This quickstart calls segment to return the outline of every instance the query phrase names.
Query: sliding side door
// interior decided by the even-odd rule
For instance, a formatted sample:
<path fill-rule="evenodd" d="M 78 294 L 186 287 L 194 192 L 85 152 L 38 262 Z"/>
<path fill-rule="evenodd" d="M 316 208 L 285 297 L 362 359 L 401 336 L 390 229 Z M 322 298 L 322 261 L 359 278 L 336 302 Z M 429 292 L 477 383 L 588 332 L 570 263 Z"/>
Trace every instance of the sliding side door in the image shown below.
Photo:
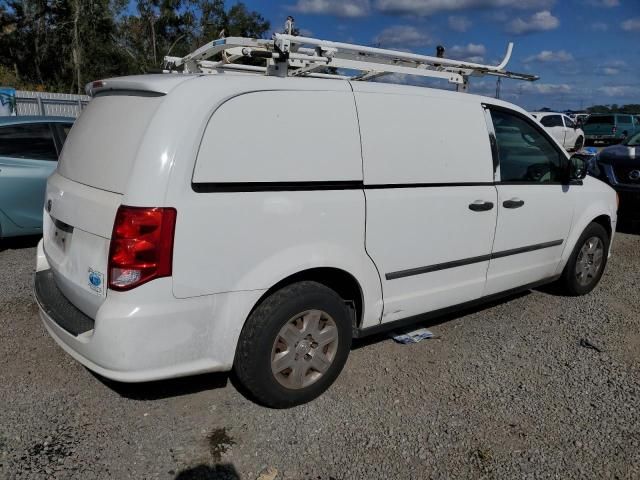
<path fill-rule="evenodd" d="M 380 87 L 354 81 L 363 150 L 366 205 L 366 249 L 378 268 L 383 282 L 384 310 L 382 322 L 388 322 L 480 298 L 484 289 L 496 222 L 497 199 L 489 137 L 482 107 L 473 97 L 421 89 L 414 94 L 379 93 Z"/>

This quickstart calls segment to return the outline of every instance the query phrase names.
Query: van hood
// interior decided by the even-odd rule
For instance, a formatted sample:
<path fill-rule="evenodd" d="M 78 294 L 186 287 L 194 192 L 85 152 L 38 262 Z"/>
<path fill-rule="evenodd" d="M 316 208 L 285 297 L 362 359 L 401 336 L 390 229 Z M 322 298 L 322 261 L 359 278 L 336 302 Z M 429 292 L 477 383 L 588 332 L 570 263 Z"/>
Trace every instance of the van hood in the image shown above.
<path fill-rule="evenodd" d="M 620 144 L 611 146 L 604 149 L 599 153 L 598 160 L 599 162 L 618 166 L 622 167 L 626 166 L 630 167 L 635 166 L 640 166 L 640 146 L 636 147 Z"/>

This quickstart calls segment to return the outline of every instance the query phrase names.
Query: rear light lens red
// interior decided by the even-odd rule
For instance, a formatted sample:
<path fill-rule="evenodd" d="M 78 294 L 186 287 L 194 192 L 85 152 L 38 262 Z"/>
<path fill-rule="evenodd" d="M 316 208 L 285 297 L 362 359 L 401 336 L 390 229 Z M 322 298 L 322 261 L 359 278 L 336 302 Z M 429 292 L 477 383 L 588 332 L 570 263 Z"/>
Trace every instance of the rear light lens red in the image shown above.
<path fill-rule="evenodd" d="M 172 272 L 172 260 L 175 226 L 177 211 L 173 208 L 152 208 L 120 206 L 116 214 L 109 252 L 108 277 L 109 288 L 119 291 L 123 291 L 132 289 L 156 278 L 171 276 Z"/>
<path fill-rule="evenodd" d="M 612 134 L 615 134 L 617 130 L 617 128 L 618 127 L 614 126 L 612 128 Z"/>

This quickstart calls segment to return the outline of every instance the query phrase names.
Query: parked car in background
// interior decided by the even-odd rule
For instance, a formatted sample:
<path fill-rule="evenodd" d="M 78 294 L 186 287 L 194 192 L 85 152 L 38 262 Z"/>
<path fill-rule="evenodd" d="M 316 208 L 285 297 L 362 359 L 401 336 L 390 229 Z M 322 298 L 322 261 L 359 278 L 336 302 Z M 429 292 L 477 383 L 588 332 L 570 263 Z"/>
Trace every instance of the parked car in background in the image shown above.
<path fill-rule="evenodd" d="M 545 128 L 566 150 L 580 150 L 584 144 L 585 135 L 582 129 L 579 128 L 577 124 L 566 115 L 554 112 L 532 112 L 531 114 L 534 118 L 538 119 Z"/>
<path fill-rule="evenodd" d="M 0 117 L 0 238 L 41 233 L 44 198 L 47 177 L 54 171 L 64 142 L 75 119 L 64 117 L 26 116 Z"/>
<path fill-rule="evenodd" d="M 588 113 L 584 112 L 580 113 L 566 113 L 569 117 L 573 121 L 578 124 L 582 123 L 589 115 Z"/>
<path fill-rule="evenodd" d="M 620 144 L 604 148 L 597 156 L 592 174 L 612 186 L 618 192 L 620 204 L 618 210 L 621 218 L 633 221 L 640 221 L 640 130 L 636 130 Z"/>
<path fill-rule="evenodd" d="M 588 119 L 589 115 L 588 113 L 579 113 L 581 114 L 576 114 L 573 119 L 576 124 L 581 128 L 583 127 L 587 119 Z"/>
<path fill-rule="evenodd" d="M 625 139 L 628 135 L 636 130 L 640 125 L 636 116 L 628 114 L 591 114 L 585 123 L 584 128 L 585 138 L 587 144 L 613 144 L 618 143 Z"/>

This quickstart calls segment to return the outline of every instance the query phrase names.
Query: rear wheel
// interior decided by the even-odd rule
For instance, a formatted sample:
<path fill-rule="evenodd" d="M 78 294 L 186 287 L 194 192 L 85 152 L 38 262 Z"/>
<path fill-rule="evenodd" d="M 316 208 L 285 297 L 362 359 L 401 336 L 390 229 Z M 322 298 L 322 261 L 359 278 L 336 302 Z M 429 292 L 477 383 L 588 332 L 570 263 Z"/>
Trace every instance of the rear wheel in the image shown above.
<path fill-rule="evenodd" d="M 581 136 L 579 136 L 576 141 L 574 146 L 574 150 L 577 151 L 581 150 L 583 148 L 584 144 L 584 138 Z"/>
<path fill-rule="evenodd" d="M 305 281 L 287 286 L 271 295 L 258 306 L 247 320 L 240 337 L 233 369 L 241 383 L 258 402 L 274 408 L 285 408 L 311 401 L 325 391 L 337 377 L 345 364 L 351 346 L 351 324 L 349 312 L 341 297 L 330 288 L 315 282 Z"/>
<path fill-rule="evenodd" d="M 577 243 L 559 281 L 560 285 L 566 293 L 577 296 L 586 294 L 593 290 L 600 280 L 606 266 L 610 240 L 607 232 L 600 224 L 591 223 L 582 234 Z"/>

